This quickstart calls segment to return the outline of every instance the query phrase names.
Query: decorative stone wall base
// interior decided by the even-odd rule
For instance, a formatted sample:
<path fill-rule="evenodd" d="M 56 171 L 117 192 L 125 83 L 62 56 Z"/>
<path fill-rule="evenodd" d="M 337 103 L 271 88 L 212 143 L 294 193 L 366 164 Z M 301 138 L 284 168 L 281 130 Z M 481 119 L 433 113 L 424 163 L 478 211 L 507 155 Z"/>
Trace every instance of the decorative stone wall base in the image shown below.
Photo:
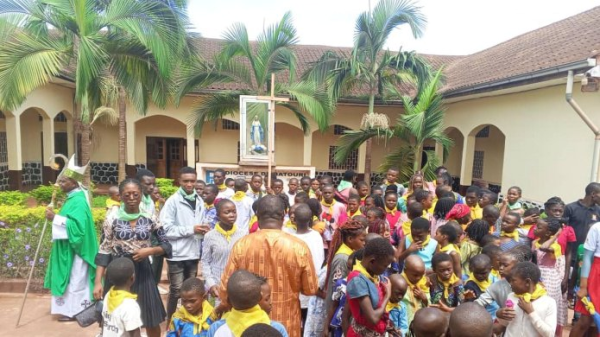
<path fill-rule="evenodd" d="M 101 163 L 91 162 L 90 165 L 90 173 L 91 179 L 94 183 L 99 184 L 118 184 L 118 163 Z"/>
<path fill-rule="evenodd" d="M 23 175 L 22 184 L 25 186 L 36 186 L 42 184 L 42 166 L 41 162 L 23 162 Z"/>
<path fill-rule="evenodd" d="M 8 164 L 4 164 L 0 165 L 0 191 L 4 191 L 9 190 L 9 185 L 8 168 Z"/>

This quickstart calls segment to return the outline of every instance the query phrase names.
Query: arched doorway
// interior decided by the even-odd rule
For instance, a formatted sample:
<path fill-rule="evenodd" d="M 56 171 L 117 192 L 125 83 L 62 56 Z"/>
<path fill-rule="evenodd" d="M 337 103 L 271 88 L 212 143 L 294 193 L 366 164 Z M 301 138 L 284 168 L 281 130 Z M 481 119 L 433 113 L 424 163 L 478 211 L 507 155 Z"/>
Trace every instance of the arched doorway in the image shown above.
<path fill-rule="evenodd" d="M 493 125 L 480 125 L 472 130 L 469 134 L 470 137 L 474 137 L 475 143 L 474 143 L 472 171 L 472 183 L 488 187 L 498 193 L 501 189 L 503 170 L 505 142 L 505 135 L 500 129 Z"/>
<path fill-rule="evenodd" d="M 454 127 L 450 127 L 445 130 L 446 135 L 453 140 L 454 144 L 449 150 L 448 155 L 444 159 L 444 165 L 453 176 L 455 177 L 459 176 L 461 171 L 462 155 L 464 143 L 464 137 L 461 131 Z"/>
<path fill-rule="evenodd" d="M 53 155 L 49 153 L 44 153 L 44 142 L 43 127 L 44 119 L 53 122 L 45 111 L 39 108 L 28 108 L 20 114 L 21 136 L 20 142 L 24 145 L 21 147 L 22 165 L 22 185 L 30 187 L 41 185 L 45 179 L 42 174 L 45 161 L 44 158 Z"/>
<path fill-rule="evenodd" d="M 302 166 L 303 162 L 304 144 L 304 135 L 301 129 L 288 123 L 280 122 L 275 122 L 275 161 L 278 166 Z"/>
<path fill-rule="evenodd" d="M 146 162 L 146 168 L 153 172 L 158 177 L 176 179 L 179 171 L 187 163 L 186 140 L 187 132 L 186 125 L 182 122 L 174 118 L 162 115 L 156 115 L 143 118 L 135 122 L 135 150 L 136 148 L 135 159 L 136 164 Z"/>

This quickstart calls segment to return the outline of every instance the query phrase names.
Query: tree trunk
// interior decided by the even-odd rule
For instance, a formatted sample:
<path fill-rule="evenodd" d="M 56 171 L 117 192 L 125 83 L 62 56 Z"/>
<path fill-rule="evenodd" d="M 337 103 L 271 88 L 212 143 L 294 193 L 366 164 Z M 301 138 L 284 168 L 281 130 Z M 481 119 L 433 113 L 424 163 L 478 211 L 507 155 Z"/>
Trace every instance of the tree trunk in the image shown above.
<path fill-rule="evenodd" d="M 126 115 L 126 95 L 124 90 L 121 86 L 119 89 L 118 110 L 119 108 L 119 128 L 118 163 L 118 180 L 119 182 L 123 181 L 126 177 L 126 167 L 127 145 Z"/>
<path fill-rule="evenodd" d="M 372 150 L 372 138 L 368 138 L 366 142 L 365 152 L 365 161 L 364 180 L 370 187 L 371 181 L 371 164 L 372 158 L 371 154 Z M 369 98 L 369 103 L 368 114 L 374 114 L 374 104 L 375 96 L 372 92 Z"/>
<path fill-rule="evenodd" d="M 415 152 L 413 168 L 413 173 L 415 173 L 421 169 L 422 156 L 423 152 L 423 144 L 419 144 L 415 146 Z"/>
<path fill-rule="evenodd" d="M 89 122 L 82 121 L 81 128 L 81 161 L 82 165 L 86 165 L 89 163 L 91 155 L 91 130 Z M 90 187 L 90 168 L 88 167 L 84 176 L 83 185 L 89 189 Z"/>

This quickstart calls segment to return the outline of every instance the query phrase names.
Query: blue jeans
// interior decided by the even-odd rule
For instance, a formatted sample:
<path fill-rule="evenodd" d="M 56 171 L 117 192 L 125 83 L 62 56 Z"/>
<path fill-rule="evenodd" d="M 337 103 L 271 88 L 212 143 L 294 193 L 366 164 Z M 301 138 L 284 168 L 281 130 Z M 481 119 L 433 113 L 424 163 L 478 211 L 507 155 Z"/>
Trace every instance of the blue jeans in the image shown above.
<path fill-rule="evenodd" d="M 167 306 L 167 316 L 169 320 L 167 323 L 169 324 L 171 316 L 173 315 L 177 307 L 177 302 L 180 297 L 180 290 L 183 282 L 188 279 L 197 276 L 198 266 L 199 260 L 187 260 L 183 261 L 167 261 L 168 267 L 168 272 L 170 284 L 170 291 Z"/>

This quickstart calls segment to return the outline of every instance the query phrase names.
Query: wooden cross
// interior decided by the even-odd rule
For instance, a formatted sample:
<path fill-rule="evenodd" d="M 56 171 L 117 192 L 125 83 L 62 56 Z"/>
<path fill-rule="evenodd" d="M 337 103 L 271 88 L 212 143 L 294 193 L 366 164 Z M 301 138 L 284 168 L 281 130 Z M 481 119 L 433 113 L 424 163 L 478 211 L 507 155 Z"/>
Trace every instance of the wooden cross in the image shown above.
<path fill-rule="evenodd" d="M 275 108 L 276 102 L 289 102 L 289 98 L 276 97 L 274 92 L 275 88 L 275 76 L 273 72 L 271 75 L 271 96 L 258 96 L 257 99 L 262 100 L 269 101 L 269 112 L 268 121 L 269 119 L 268 132 L 270 136 L 268 143 L 269 150 L 268 163 L 268 187 L 271 188 L 272 178 L 271 180 L 272 164 L 274 156 L 274 148 L 275 132 L 274 128 L 275 120 Z"/>

